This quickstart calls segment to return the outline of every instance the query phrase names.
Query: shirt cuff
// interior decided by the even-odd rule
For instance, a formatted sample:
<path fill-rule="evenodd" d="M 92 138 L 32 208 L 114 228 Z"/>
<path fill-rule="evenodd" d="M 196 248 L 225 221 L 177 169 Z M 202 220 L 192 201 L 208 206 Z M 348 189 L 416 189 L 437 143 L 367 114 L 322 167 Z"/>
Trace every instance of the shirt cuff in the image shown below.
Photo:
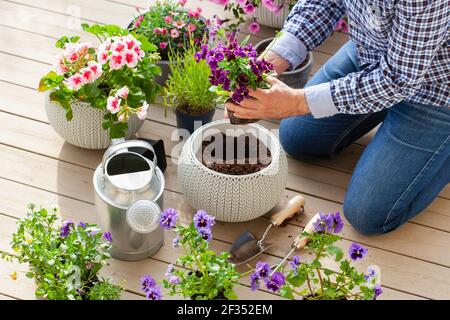
<path fill-rule="evenodd" d="M 333 101 L 330 87 L 330 83 L 322 83 L 304 89 L 306 98 L 310 111 L 314 118 L 320 118 L 332 116 L 338 113 L 338 111 Z"/>
<path fill-rule="evenodd" d="M 292 70 L 293 70 L 299 65 L 303 62 L 307 55 L 307 50 L 305 46 L 297 37 L 290 33 L 282 30 L 282 35 L 276 39 L 273 45 L 269 50 L 274 52 L 289 62 Z"/>

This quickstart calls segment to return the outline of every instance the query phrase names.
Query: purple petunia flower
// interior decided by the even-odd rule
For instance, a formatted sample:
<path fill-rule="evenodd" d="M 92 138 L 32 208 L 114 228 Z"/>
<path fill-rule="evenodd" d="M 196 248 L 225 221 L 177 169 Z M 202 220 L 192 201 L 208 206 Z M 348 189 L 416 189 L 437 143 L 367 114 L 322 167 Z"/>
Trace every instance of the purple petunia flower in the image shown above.
<path fill-rule="evenodd" d="M 171 275 L 168 280 L 169 283 L 173 285 L 179 284 L 181 280 L 180 279 L 179 277 L 175 275 Z"/>
<path fill-rule="evenodd" d="M 175 248 L 179 247 L 179 243 L 180 239 L 178 236 L 176 237 L 172 240 L 172 247 Z"/>
<path fill-rule="evenodd" d="M 205 240 L 209 242 L 212 238 L 212 233 L 210 229 L 204 228 L 200 230 L 198 230 L 198 231 L 201 237 Z"/>
<path fill-rule="evenodd" d="M 251 290 L 254 291 L 258 289 L 259 289 L 260 285 L 259 284 L 259 278 L 257 274 L 253 273 L 250 276 L 250 280 Z"/>
<path fill-rule="evenodd" d="M 295 275 L 299 274 L 298 273 L 298 267 L 300 264 L 300 257 L 298 256 L 293 256 L 291 261 L 289 263 L 291 267 L 294 272 Z"/>
<path fill-rule="evenodd" d="M 207 212 L 202 210 L 198 210 L 193 219 L 196 229 L 200 232 L 205 229 L 210 229 L 215 223 L 215 218 L 207 214 Z"/>
<path fill-rule="evenodd" d="M 264 279 L 268 278 L 270 273 L 271 273 L 271 268 L 269 264 L 264 262 L 258 261 L 255 268 L 255 273 L 260 279 Z"/>
<path fill-rule="evenodd" d="M 376 284 L 374 288 L 374 295 L 373 300 L 376 300 L 383 292 L 383 290 L 380 284 Z"/>
<path fill-rule="evenodd" d="M 333 227 L 333 219 L 332 215 L 329 214 L 319 213 L 319 217 L 313 224 L 315 232 L 320 232 L 324 233 L 327 232 L 331 232 Z"/>
<path fill-rule="evenodd" d="M 63 238 L 68 236 L 69 235 L 71 226 L 75 225 L 74 224 L 73 221 L 69 220 L 65 220 L 67 221 L 64 221 L 62 226 L 61 227 L 60 232 L 60 236 L 63 237 Z"/>
<path fill-rule="evenodd" d="M 171 229 L 175 227 L 176 226 L 177 218 L 178 214 L 176 210 L 172 208 L 167 208 L 163 213 L 160 220 L 160 226 L 164 228 L 165 229 Z"/>
<path fill-rule="evenodd" d="M 156 286 L 156 282 L 150 275 L 146 275 L 141 278 L 141 283 L 142 289 L 144 292 L 148 292 L 149 290 L 155 286 Z"/>
<path fill-rule="evenodd" d="M 81 220 L 78 224 L 78 226 L 84 229 L 86 228 L 86 223 L 85 223 L 82 221 Z"/>
<path fill-rule="evenodd" d="M 267 289 L 272 290 L 270 291 L 277 292 L 284 284 L 285 286 L 285 278 L 282 272 L 275 272 L 270 279 L 266 279 L 265 282 Z"/>
<path fill-rule="evenodd" d="M 112 236 L 110 232 L 105 232 L 103 235 L 103 236 L 107 241 L 112 242 L 113 242 L 113 240 Z"/>
<path fill-rule="evenodd" d="M 152 300 L 160 300 L 162 299 L 162 295 L 161 288 L 160 286 L 153 286 L 155 287 L 151 287 L 146 293 L 146 295 L 147 299 Z"/>
<path fill-rule="evenodd" d="M 337 212 L 333 214 L 331 214 L 332 218 L 333 226 L 333 232 L 336 233 L 336 234 L 341 232 L 343 228 L 344 225 L 340 214 L 341 213 Z"/>
<path fill-rule="evenodd" d="M 363 259 L 367 254 L 368 253 L 368 249 L 363 247 L 357 243 L 352 243 L 349 249 L 349 254 L 350 258 L 354 261 Z"/>

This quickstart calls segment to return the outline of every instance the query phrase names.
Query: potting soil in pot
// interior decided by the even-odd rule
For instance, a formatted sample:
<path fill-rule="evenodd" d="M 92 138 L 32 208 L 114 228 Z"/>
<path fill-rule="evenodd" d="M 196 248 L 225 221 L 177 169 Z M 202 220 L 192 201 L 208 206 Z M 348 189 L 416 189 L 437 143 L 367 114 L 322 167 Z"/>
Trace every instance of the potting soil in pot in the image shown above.
<path fill-rule="evenodd" d="M 202 142 L 201 151 L 197 153 L 197 158 L 201 161 L 203 165 L 212 170 L 221 173 L 231 175 L 242 175 L 251 174 L 260 171 L 266 167 L 271 163 L 272 159 L 270 151 L 264 143 L 251 134 L 244 134 L 237 137 L 232 136 L 228 136 L 222 133 L 220 133 L 208 137 Z"/>

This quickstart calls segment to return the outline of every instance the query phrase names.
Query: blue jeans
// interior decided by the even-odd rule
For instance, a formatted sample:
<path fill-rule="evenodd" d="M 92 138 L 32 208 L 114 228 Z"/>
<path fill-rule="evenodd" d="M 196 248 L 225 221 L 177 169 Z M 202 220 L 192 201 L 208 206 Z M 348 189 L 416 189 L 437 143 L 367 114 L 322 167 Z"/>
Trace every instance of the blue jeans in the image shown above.
<path fill-rule="evenodd" d="M 398 227 L 425 209 L 450 181 L 450 108 L 437 107 L 401 102 L 386 110 L 376 113 L 356 115 L 339 114 L 327 118 L 315 119 L 309 115 L 284 119 L 280 126 L 280 139 L 285 151 L 297 159 L 308 160 L 324 158 L 331 158 L 382 122 L 382 124 L 371 142 L 365 149 L 353 173 L 344 202 L 344 215 L 355 229 L 364 234 L 376 234 L 388 232 Z M 348 42 L 316 73 L 306 86 L 327 82 L 359 70 L 355 43 Z"/>

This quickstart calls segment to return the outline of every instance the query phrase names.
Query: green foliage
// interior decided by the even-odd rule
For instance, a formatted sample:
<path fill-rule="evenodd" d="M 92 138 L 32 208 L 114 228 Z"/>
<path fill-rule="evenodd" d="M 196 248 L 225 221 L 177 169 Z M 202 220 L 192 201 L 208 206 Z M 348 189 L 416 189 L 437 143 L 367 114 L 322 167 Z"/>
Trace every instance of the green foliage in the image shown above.
<path fill-rule="evenodd" d="M 286 277 L 286 285 L 280 289 L 280 295 L 286 298 L 295 299 L 297 295 L 308 300 L 340 300 L 344 299 L 353 300 L 371 300 L 374 296 L 374 285 L 377 283 L 375 278 L 368 281 L 364 278 L 364 273 L 359 272 L 351 263 L 349 260 L 343 259 L 343 253 L 342 249 L 334 244 L 341 239 L 338 235 L 326 233 L 314 233 L 312 234 L 304 233 L 310 240 L 306 248 L 313 254 L 313 258 L 309 261 L 302 261 L 296 270 L 289 270 Z M 330 258 L 339 263 L 339 270 L 334 270 L 324 267 L 321 262 L 325 259 L 330 262 Z M 287 267 L 283 266 L 281 272 Z"/>
<path fill-rule="evenodd" d="M 102 73 L 101 77 L 89 84 L 85 84 L 78 90 L 72 90 L 64 83 L 67 79 L 76 74 L 91 61 L 97 61 L 97 48 L 89 48 L 87 52 L 75 62 L 71 63 L 66 60 L 62 60 L 67 69 L 63 75 L 59 75 L 53 70 L 41 78 L 38 89 L 40 92 L 49 91 L 50 101 L 59 104 L 66 112 L 66 117 L 69 122 L 73 116 L 70 104 L 76 101 L 87 102 L 94 108 L 106 110 L 108 96 L 112 96 L 121 88 L 125 86 L 129 88 L 129 99 L 122 101 L 127 103 L 123 108 L 124 112 L 113 114 L 107 113 L 102 128 L 109 131 L 110 138 L 124 137 L 127 131 L 127 120 L 130 115 L 136 113 L 145 102 L 152 103 L 161 88 L 155 81 L 155 76 L 161 75 L 161 69 L 155 64 L 160 58 L 156 47 L 145 36 L 134 33 L 115 25 L 89 25 L 83 22 L 82 26 L 83 30 L 96 36 L 102 43 L 113 37 L 132 35 L 141 43 L 140 48 L 147 53 L 135 68 L 131 68 L 126 65 L 117 70 L 111 69 L 108 63 L 102 65 Z M 64 36 L 56 42 L 56 47 L 63 51 L 66 45 L 79 43 L 80 37 L 68 37 Z M 119 121 L 119 115 L 125 116 Z"/>
<path fill-rule="evenodd" d="M 180 284 L 172 284 L 165 280 L 164 287 L 170 289 L 169 294 L 174 295 L 179 294 L 186 298 L 192 298 L 198 300 L 209 300 L 222 297 L 231 300 L 237 299 L 237 295 L 233 289 L 238 283 L 239 275 L 235 268 L 235 265 L 229 262 L 230 253 L 224 251 L 218 255 L 213 251 L 209 249 L 209 243 L 200 236 L 193 223 L 189 227 L 177 226 L 176 231 L 178 235 L 180 245 L 185 249 L 186 254 L 179 257 L 177 261 L 181 265 L 188 270 L 175 269 L 172 274 L 180 278 Z"/>
<path fill-rule="evenodd" d="M 192 44 L 184 53 L 180 52 L 173 52 L 169 53 L 170 68 L 171 72 L 164 89 L 164 102 L 165 106 L 171 106 L 185 113 L 196 115 L 203 114 L 215 108 L 215 101 L 216 95 L 209 90 L 210 86 L 209 77 L 211 72 L 209 67 L 203 59 L 197 63 L 195 57 L 198 48 Z"/>
<path fill-rule="evenodd" d="M 56 214 L 56 208 L 50 211 L 30 205 L 28 214 L 17 223 L 17 230 L 13 235 L 11 245 L 16 255 L 9 255 L 7 260 L 16 260 L 21 263 L 28 263 L 29 269 L 26 276 L 35 280 L 37 287 L 35 292 L 36 296 L 43 297 L 50 300 L 113 299 L 119 299 L 121 289 L 107 280 L 97 278 L 102 267 L 106 265 L 110 256 L 108 252 L 111 247 L 110 243 L 103 240 L 101 231 L 96 225 L 88 224 L 84 227 L 77 225 L 71 225 L 69 233 L 65 237 L 61 233 L 60 222 Z M 8 257 L 3 253 L 4 258 Z"/>

